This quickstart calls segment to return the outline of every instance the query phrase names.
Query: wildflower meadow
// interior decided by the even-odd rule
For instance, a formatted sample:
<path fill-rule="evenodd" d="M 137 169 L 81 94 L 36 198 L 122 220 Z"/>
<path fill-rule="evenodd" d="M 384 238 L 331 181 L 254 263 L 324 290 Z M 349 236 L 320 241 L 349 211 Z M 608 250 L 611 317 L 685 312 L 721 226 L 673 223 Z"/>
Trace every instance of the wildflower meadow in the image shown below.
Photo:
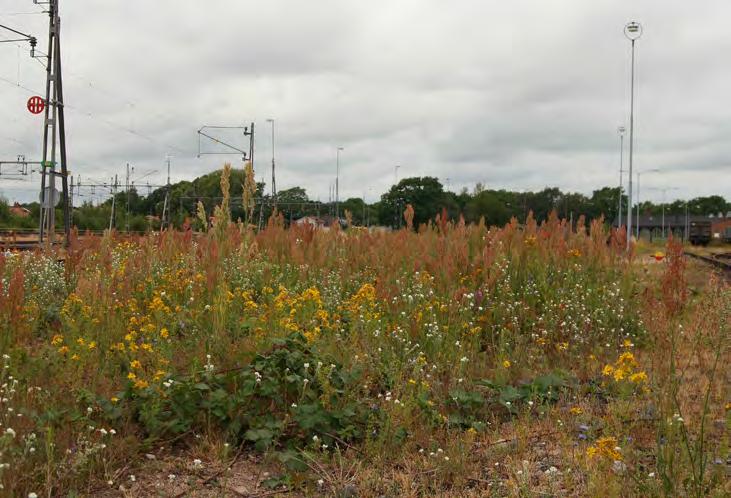
<path fill-rule="evenodd" d="M 131 238 L 114 233 L 72 242 L 62 262 L 54 252 L 0 254 L 0 496 L 14 496 L 336 496 L 729 496 L 729 429 L 731 417 L 729 334 L 731 295 L 727 284 L 711 275 L 699 286 L 689 286 L 681 244 L 671 241 L 661 262 L 625 253 L 623 239 L 597 219 L 590 227 L 552 217 L 538 225 L 532 218 L 501 227 L 448 221 L 439 217 L 417 229 L 407 208 L 405 229 L 381 234 L 357 228 L 327 231 L 284 225 L 275 215 L 261 232 L 227 219 L 223 205 L 209 230 L 165 231 Z M 236 473 L 243 464 L 254 481 L 242 484 Z"/>

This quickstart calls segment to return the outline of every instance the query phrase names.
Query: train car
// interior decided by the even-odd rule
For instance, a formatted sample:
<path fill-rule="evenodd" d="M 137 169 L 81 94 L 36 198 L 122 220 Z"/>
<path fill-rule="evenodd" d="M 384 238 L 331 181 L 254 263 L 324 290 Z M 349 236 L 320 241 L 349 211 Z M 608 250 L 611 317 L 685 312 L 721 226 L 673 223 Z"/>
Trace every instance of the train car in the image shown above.
<path fill-rule="evenodd" d="M 711 220 L 698 220 L 689 222 L 689 227 L 688 240 L 694 245 L 706 245 L 710 242 L 712 237 Z"/>

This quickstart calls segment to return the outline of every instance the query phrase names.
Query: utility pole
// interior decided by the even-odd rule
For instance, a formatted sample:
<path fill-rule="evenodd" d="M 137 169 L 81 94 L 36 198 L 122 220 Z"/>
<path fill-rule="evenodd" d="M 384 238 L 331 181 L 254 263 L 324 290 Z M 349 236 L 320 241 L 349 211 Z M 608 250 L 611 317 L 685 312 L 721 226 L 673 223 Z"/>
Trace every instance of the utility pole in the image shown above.
<path fill-rule="evenodd" d="M 222 126 L 204 125 L 197 132 L 199 137 L 198 148 L 198 156 L 212 154 L 241 154 L 245 168 L 247 159 L 251 164 L 253 170 L 254 166 L 254 140 L 255 142 L 254 129 L 255 125 L 252 121 L 249 126 Z M 241 130 L 244 137 L 249 137 L 248 157 L 247 151 L 243 149 L 244 146 L 239 144 L 233 145 L 222 140 L 211 134 L 216 132 L 213 130 L 223 130 L 221 129 L 236 130 Z M 204 152 L 202 148 L 202 143 L 203 137 L 215 143 L 224 148 L 224 151 L 218 152 Z M 263 209 L 260 208 L 259 224 L 258 226 L 261 230 L 263 221 Z"/>
<path fill-rule="evenodd" d="M 73 224 L 73 209 L 74 203 L 73 205 L 74 187 L 74 181 L 73 176 L 70 177 L 69 192 L 68 199 L 70 216 L 69 214 L 70 219 Z"/>
<path fill-rule="evenodd" d="M 338 145 L 336 153 L 336 170 L 335 193 L 335 214 L 338 224 L 340 219 L 339 216 L 339 170 L 340 156 L 340 152 L 344 150 L 344 148 Z"/>
<path fill-rule="evenodd" d="M 116 212 L 116 201 L 117 193 L 118 177 L 116 173 L 115 175 L 112 187 L 112 195 L 113 193 L 112 202 L 112 207 L 110 216 L 109 229 L 111 231 L 114 225 L 115 216 Z"/>
<path fill-rule="evenodd" d="M 126 165 L 126 181 L 125 185 L 126 193 L 125 219 L 125 229 L 126 233 L 129 233 L 129 215 L 130 193 L 130 167 L 128 162 Z M 134 168 L 131 169 L 134 171 Z"/>
<path fill-rule="evenodd" d="M 618 220 L 617 229 L 619 230 L 622 224 L 622 204 L 623 176 L 623 139 L 625 131 L 626 131 L 624 126 L 618 127 L 618 132 L 620 139 L 620 167 L 619 174 L 620 172 L 619 183 L 619 192 L 618 211 L 617 222 Z"/>
<path fill-rule="evenodd" d="M 42 166 L 41 211 L 39 231 L 39 239 L 42 243 L 46 233 L 49 246 L 53 243 L 55 235 L 55 191 L 56 175 L 61 175 L 65 241 L 67 245 L 70 231 L 70 211 L 65 133 L 65 124 L 61 59 L 60 36 L 61 29 L 58 8 L 59 0 L 49 0 L 49 28 L 48 51 L 46 69 L 47 73 L 44 118 Z M 57 137 L 60 157 L 60 173 L 56 169 L 56 147 Z M 48 174 L 48 189 L 46 189 L 46 178 Z"/>
<path fill-rule="evenodd" d="M 169 155 L 166 156 L 167 170 L 167 176 L 166 193 L 164 201 L 161 224 L 161 230 L 165 227 L 169 225 L 170 209 L 170 198 L 171 192 L 170 169 L 170 165 L 171 161 Z"/>
<path fill-rule="evenodd" d="M 266 120 L 271 123 L 271 138 L 272 156 L 271 163 L 272 185 L 272 204 L 274 209 L 276 209 L 277 201 L 276 187 L 275 172 L 275 124 L 274 119 L 270 119 L 272 118 Z"/>

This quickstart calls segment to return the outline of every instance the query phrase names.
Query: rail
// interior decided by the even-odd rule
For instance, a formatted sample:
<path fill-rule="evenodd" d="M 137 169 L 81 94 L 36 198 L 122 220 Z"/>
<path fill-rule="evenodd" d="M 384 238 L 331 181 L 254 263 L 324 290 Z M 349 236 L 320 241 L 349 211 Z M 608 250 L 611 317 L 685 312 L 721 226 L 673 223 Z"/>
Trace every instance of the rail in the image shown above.
<path fill-rule="evenodd" d="M 689 251 L 685 251 L 684 254 L 690 257 L 701 261 L 718 269 L 727 280 L 731 281 L 731 253 L 726 253 L 710 256 L 703 255 L 694 253 Z"/>

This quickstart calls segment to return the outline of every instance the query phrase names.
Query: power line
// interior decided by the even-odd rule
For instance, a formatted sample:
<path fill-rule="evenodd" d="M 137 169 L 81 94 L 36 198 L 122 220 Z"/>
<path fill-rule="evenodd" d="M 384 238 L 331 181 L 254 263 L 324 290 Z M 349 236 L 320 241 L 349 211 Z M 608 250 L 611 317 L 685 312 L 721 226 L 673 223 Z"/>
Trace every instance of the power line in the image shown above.
<path fill-rule="evenodd" d="M 65 108 L 81 114 L 91 119 L 99 121 L 104 123 L 111 127 L 115 128 L 148 141 L 157 145 L 162 146 L 167 149 L 171 149 L 188 156 L 192 157 L 196 156 L 196 153 L 182 149 L 174 145 L 163 142 L 135 130 L 116 123 L 105 118 L 97 116 L 91 112 L 81 109 L 81 108 L 64 103 Z M 41 93 L 19 83 L 16 83 L 7 78 L 0 76 L 0 80 L 10 85 L 24 90 L 34 95 Z"/>

